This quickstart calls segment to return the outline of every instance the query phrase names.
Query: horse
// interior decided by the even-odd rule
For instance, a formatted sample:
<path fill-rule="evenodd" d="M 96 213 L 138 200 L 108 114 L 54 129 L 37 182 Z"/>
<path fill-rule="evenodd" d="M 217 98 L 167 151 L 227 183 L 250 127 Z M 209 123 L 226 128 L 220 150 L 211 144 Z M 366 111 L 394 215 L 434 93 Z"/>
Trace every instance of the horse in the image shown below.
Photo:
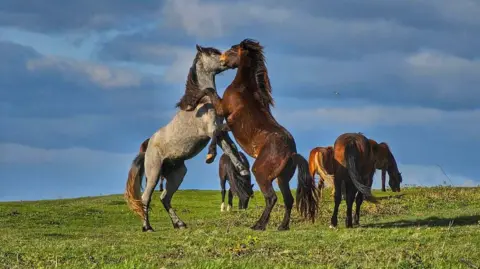
<path fill-rule="evenodd" d="M 222 154 L 219 164 L 219 173 L 222 199 L 221 208 L 222 213 L 225 208 L 225 203 L 224 205 L 226 190 L 226 181 L 230 181 L 229 182 L 230 187 L 228 191 L 228 202 L 227 211 L 230 211 L 231 207 L 233 207 L 233 196 L 239 196 L 239 209 L 247 209 L 248 207 L 249 200 L 253 195 L 253 185 L 252 183 L 249 189 L 243 186 L 239 186 L 239 184 L 251 184 L 251 175 L 241 176 L 233 165 L 228 155 Z M 239 156 L 246 167 L 250 168 L 250 165 L 245 155 L 241 152 L 239 152 Z"/>
<path fill-rule="evenodd" d="M 335 189 L 333 188 L 334 184 L 334 177 L 333 177 L 335 166 L 334 168 L 333 153 L 333 146 L 329 146 L 325 147 L 316 147 L 311 150 L 309 156 L 309 171 L 312 177 L 315 178 L 315 174 L 318 174 L 320 176 L 318 184 L 318 188 L 320 192 L 320 198 L 325 187 L 325 182 L 327 182 L 328 186 L 332 187 L 332 197 L 334 194 Z"/>
<path fill-rule="evenodd" d="M 272 115 L 270 107 L 275 105 L 271 92 L 271 86 L 263 52 L 263 46 L 257 41 L 250 39 L 245 39 L 238 44 L 234 45 L 228 50 L 222 53 L 220 59 L 223 65 L 233 69 L 237 68 L 236 76 L 224 92 L 221 99 L 214 88 L 207 88 L 203 90 L 204 95 L 199 95 L 198 98 L 206 95 L 210 97 L 217 113 L 225 117 L 227 123 L 223 128 L 231 131 L 237 142 L 244 151 L 255 160 L 252 167 L 252 171 L 264 196 L 266 206 L 260 218 L 250 229 L 257 230 L 265 230 L 272 210 L 277 201 L 277 197 L 272 185 L 273 180 L 277 179 L 285 204 L 285 213 L 278 230 L 289 230 L 290 216 L 294 201 L 290 190 L 289 183 L 294 174 L 297 167 L 299 168 L 298 179 L 298 185 L 296 195 L 297 209 L 303 217 L 314 222 L 318 209 L 318 196 L 314 181 L 309 172 L 307 160 L 297 152 L 296 144 L 293 137 Z M 190 106 L 194 107 L 197 102 L 193 102 Z"/>
<path fill-rule="evenodd" d="M 226 132 L 219 130 L 224 118 L 216 114 L 213 106 L 208 98 L 203 98 L 191 111 L 179 110 L 170 122 L 156 131 L 150 138 L 145 152 L 137 155 L 131 165 L 126 185 L 125 196 L 130 209 L 140 216 L 143 221 L 142 231 L 147 232 L 154 231 L 150 224 L 148 212 L 152 193 L 161 175 L 166 178 L 166 190 L 161 195 L 162 204 L 169 215 L 174 228 L 186 229 L 186 224 L 178 217 L 175 211 L 171 206 L 171 199 L 181 184 L 187 172 L 185 161 L 194 157 L 211 141 L 209 154 L 215 155 L 217 142 L 225 153 L 229 155 L 233 163 L 242 175 L 249 174 L 249 170 L 241 162 L 235 145 Z M 215 75 L 228 69 L 220 64 L 221 52 L 217 49 L 196 45 L 197 51 L 188 75 L 185 89 L 185 93 L 177 104 L 177 106 L 194 99 L 206 87 L 215 88 Z M 141 193 L 141 180 L 144 172 L 147 180 L 145 190 Z M 249 183 L 240 186 L 250 187 Z"/>
<path fill-rule="evenodd" d="M 150 138 L 147 138 L 147 139 L 143 141 L 139 148 L 139 153 L 145 153 L 148 146 L 148 141 L 149 143 Z M 163 185 L 165 178 L 165 177 L 161 175 L 160 178 L 160 192 L 163 192 L 164 190 Z M 145 178 L 146 183 L 148 182 L 147 178 L 146 180 Z"/>
<path fill-rule="evenodd" d="M 389 180 L 389 185 L 393 192 L 400 192 L 400 185 L 403 180 L 398 168 L 396 161 L 387 143 L 385 142 L 377 143 L 374 139 L 369 139 L 370 144 L 375 148 L 375 169 L 382 171 L 381 177 L 382 183 L 382 191 L 386 192 L 385 184 L 386 178 L 386 173 L 388 170 Z"/>
<path fill-rule="evenodd" d="M 372 179 L 375 172 L 375 158 L 373 149 L 368 139 L 362 133 L 344 133 L 337 138 L 334 144 L 333 152 L 333 156 L 335 164 L 334 183 L 335 193 L 334 198 L 335 202 L 331 222 L 330 228 L 336 228 L 338 221 L 338 209 L 341 202 L 341 186 L 342 182 L 345 184 L 347 211 L 345 223 L 347 228 L 353 228 L 353 223 L 359 226 L 360 208 L 364 198 L 369 202 L 377 203 L 376 199 L 371 192 Z M 352 210 L 354 199 L 356 204 L 356 211 L 352 224 Z"/>

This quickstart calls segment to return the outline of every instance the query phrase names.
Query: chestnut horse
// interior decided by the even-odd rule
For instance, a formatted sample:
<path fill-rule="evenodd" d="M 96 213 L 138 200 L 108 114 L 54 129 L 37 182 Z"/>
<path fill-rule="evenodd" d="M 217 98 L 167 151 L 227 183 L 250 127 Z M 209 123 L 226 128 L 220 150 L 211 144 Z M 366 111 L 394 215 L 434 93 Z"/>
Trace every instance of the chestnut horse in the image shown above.
<path fill-rule="evenodd" d="M 396 161 L 387 143 L 383 142 L 379 143 L 372 139 L 369 140 L 372 146 L 375 147 L 375 168 L 382 171 L 381 179 L 382 181 L 382 191 L 386 192 L 385 184 L 386 178 L 386 173 L 388 170 L 389 180 L 389 185 L 393 192 L 400 192 L 400 184 L 403 180 L 398 168 Z"/>
<path fill-rule="evenodd" d="M 317 173 L 320 176 L 318 185 L 318 189 L 321 191 L 320 194 L 321 195 L 325 186 L 325 182 L 327 182 L 328 186 L 332 188 L 332 197 L 334 194 L 335 189 L 333 188 L 334 184 L 334 177 L 332 176 L 334 173 L 333 148 L 332 145 L 327 147 L 316 147 L 311 150 L 309 156 L 309 171 L 313 179 Z"/>
<path fill-rule="evenodd" d="M 221 207 L 221 211 L 224 212 L 224 203 L 226 191 L 226 181 L 230 181 L 229 182 L 230 187 L 228 191 L 228 201 L 227 212 L 233 207 L 233 196 L 239 196 L 239 209 L 247 209 L 248 207 L 249 200 L 253 195 L 253 184 L 251 184 L 251 175 L 242 176 L 236 169 L 227 154 L 223 154 L 220 159 L 219 164 L 219 173 L 221 189 L 221 201 L 222 199 Z M 247 158 L 242 152 L 238 152 L 241 161 L 249 170 L 250 166 Z"/>
<path fill-rule="evenodd" d="M 223 53 L 220 59 L 223 65 L 233 69 L 238 68 L 234 81 L 227 87 L 221 99 L 213 88 L 208 88 L 203 91 L 211 98 L 217 113 L 225 117 L 228 126 L 224 126 L 226 130 L 230 129 L 237 142 L 248 155 L 256 159 L 252 167 L 252 171 L 265 198 L 266 206 L 259 220 L 251 228 L 255 230 L 265 230 L 272 210 L 277 201 L 277 197 L 272 185 L 273 180 L 277 179 L 285 203 L 285 215 L 277 230 L 289 230 L 291 210 L 294 202 L 289 186 L 289 182 L 293 176 L 298 165 L 299 170 L 297 193 L 296 192 L 297 209 L 303 217 L 308 218 L 314 223 L 318 208 L 317 200 L 318 196 L 314 181 L 308 170 L 308 163 L 304 157 L 297 153 L 296 143 L 291 134 L 281 125 L 276 121 L 271 112 L 270 106 L 275 105 L 271 93 L 271 87 L 263 53 L 263 46 L 258 42 L 250 39 L 246 39 Z M 195 101 L 190 107 L 195 107 Z"/>
<path fill-rule="evenodd" d="M 334 173 L 335 203 L 330 227 L 333 228 L 337 227 L 338 221 L 338 209 L 341 202 L 341 185 L 343 180 L 345 185 L 346 193 L 347 212 L 345 222 L 347 228 L 353 228 L 352 217 L 352 210 L 354 199 L 356 204 L 356 209 L 354 222 L 357 226 L 359 224 L 360 208 L 364 198 L 369 201 L 376 203 L 377 202 L 371 191 L 371 183 L 375 170 L 375 156 L 369 141 L 362 133 L 344 133 L 337 138 L 334 144 L 334 160 L 336 168 Z"/>

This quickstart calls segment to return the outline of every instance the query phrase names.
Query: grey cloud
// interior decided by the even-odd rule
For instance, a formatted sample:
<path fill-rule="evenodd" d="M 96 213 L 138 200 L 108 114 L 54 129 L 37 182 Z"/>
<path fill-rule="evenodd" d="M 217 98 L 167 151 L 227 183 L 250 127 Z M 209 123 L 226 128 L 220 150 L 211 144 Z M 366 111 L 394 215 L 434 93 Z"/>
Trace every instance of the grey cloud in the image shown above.
<path fill-rule="evenodd" d="M 116 0 L 109 0 L 99 1 L 93 0 L 75 1 L 67 0 L 41 1 L 11 0 L 4 0 L 0 2 L 0 26 L 14 27 L 30 31 L 45 33 L 62 33 L 70 31 L 79 31 L 108 30 L 113 28 L 122 29 L 127 29 L 133 26 L 141 25 L 145 19 L 157 19 L 158 12 L 160 5 L 159 1 L 149 0 L 142 1 Z"/>

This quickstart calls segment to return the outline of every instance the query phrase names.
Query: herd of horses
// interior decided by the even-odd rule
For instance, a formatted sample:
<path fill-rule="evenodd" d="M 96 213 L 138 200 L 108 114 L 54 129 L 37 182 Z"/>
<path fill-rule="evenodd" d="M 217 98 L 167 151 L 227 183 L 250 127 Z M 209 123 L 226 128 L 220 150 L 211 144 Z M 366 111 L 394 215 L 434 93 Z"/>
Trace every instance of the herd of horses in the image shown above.
<path fill-rule="evenodd" d="M 139 151 L 131 165 L 126 186 L 125 197 L 130 208 L 142 218 L 142 231 L 153 231 L 149 219 L 149 207 L 153 191 L 160 180 L 161 201 L 171 220 L 174 228 L 186 228 L 186 224 L 179 218 L 171 205 L 173 194 L 177 191 L 187 172 L 185 161 L 194 157 L 208 145 L 207 163 L 212 163 L 217 155 L 217 144 L 223 151 L 219 165 L 219 173 L 222 198 L 221 211 L 224 211 L 225 182 L 229 181 L 227 212 L 232 208 L 233 196 L 239 196 L 239 209 L 246 209 L 253 194 L 250 169 L 264 197 L 266 205 L 261 216 L 251 228 L 255 230 L 265 230 L 272 210 L 278 200 L 272 184 L 276 178 L 284 201 L 284 216 L 278 230 L 288 230 L 294 201 L 289 183 L 298 167 L 298 183 L 296 191 L 296 208 L 304 219 L 314 222 L 318 214 L 319 201 L 326 184 L 332 188 L 335 204 L 330 227 L 336 227 L 339 206 L 344 195 L 347 205 L 346 227 L 350 228 L 359 223 L 360 207 L 364 199 L 374 203 L 378 202 L 370 191 L 376 169 L 382 169 L 382 190 L 385 191 L 385 174 L 389 174 L 389 184 L 393 192 L 399 191 L 402 178 L 392 153 L 386 143 L 378 143 L 360 133 L 346 133 L 339 136 L 332 146 L 318 147 L 311 150 L 308 162 L 298 151 L 295 140 L 289 131 L 277 122 L 271 112 L 274 101 L 262 46 L 257 40 L 245 39 L 223 53 L 215 48 L 196 45 L 196 55 L 188 74 L 184 94 L 176 105 L 179 109 L 171 121 L 159 129 L 141 144 Z M 216 90 L 215 76 L 229 69 L 237 69 L 236 76 L 220 98 Z M 243 151 L 255 160 L 251 167 L 245 155 L 238 150 L 228 133 L 232 134 Z M 354 200 L 356 204 L 355 216 L 352 220 L 352 209 Z M 145 174 L 146 185 L 142 193 L 142 179 Z M 317 188 L 314 179 L 316 173 L 320 178 Z"/>

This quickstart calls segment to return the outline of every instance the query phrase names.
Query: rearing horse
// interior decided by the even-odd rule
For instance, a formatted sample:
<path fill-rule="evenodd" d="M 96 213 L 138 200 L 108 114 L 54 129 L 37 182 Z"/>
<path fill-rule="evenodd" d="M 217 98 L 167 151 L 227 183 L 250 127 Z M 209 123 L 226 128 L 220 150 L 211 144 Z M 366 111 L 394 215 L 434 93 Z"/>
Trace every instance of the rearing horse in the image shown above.
<path fill-rule="evenodd" d="M 194 157 L 211 141 L 209 152 L 212 156 L 207 162 L 214 159 L 216 153 L 217 137 L 221 138 L 218 142 L 223 150 L 230 158 L 242 175 L 250 172 L 241 162 L 235 145 L 226 132 L 222 132 L 220 126 L 224 118 L 217 115 L 208 97 L 202 99 L 191 111 L 179 110 L 169 123 L 155 132 L 149 140 L 145 153 L 139 153 L 132 163 L 126 186 L 125 197 L 130 208 L 143 219 L 142 231 L 153 231 L 150 224 L 148 212 L 152 193 L 161 176 L 166 176 L 166 189 L 160 197 L 165 209 L 169 214 L 174 228 L 185 228 L 186 224 L 178 217 L 171 205 L 171 199 L 181 184 L 187 172 L 185 161 Z M 197 100 L 196 95 L 200 94 L 202 89 L 209 87 L 215 88 L 215 75 L 228 69 L 220 64 L 220 51 L 214 48 L 204 48 L 197 45 L 197 52 L 189 72 L 184 95 L 177 106 L 187 103 L 191 100 Z M 143 195 L 140 190 L 143 173 L 145 173 L 147 183 Z"/>
<path fill-rule="evenodd" d="M 229 68 L 238 68 L 235 78 L 225 91 L 221 99 L 213 88 L 204 91 L 211 99 L 217 113 L 225 117 L 228 125 L 225 129 L 230 129 L 237 142 L 248 155 L 256 159 L 252 167 L 257 183 L 265 198 L 266 206 L 259 220 L 251 228 L 255 230 L 265 230 L 272 210 L 278 199 L 272 185 L 273 180 L 277 179 L 285 204 L 285 212 L 283 220 L 277 230 L 289 230 L 291 210 L 294 202 L 289 185 L 289 182 L 294 174 L 297 166 L 299 167 L 297 194 L 296 192 L 297 209 L 303 216 L 314 222 L 318 209 L 317 200 L 318 196 L 313 179 L 308 170 L 308 163 L 304 157 L 297 153 L 295 140 L 289 132 L 275 120 L 269 107 L 274 104 L 271 92 L 271 88 L 262 47 L 259 42 L 250 39 L 246 39 L 223 53 L 220 59 L 223 65 Z M 195 107 L 196 103 L 192 103 L 190 107 Z"/>

